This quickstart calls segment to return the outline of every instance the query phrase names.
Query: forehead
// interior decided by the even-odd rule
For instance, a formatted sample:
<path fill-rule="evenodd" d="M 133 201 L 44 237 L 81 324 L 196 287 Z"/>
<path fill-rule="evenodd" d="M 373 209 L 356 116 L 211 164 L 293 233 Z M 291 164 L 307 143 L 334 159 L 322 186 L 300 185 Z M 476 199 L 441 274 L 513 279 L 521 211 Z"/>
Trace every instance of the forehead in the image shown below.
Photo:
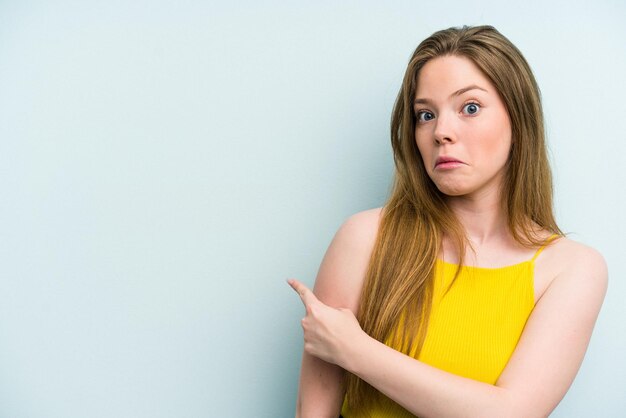
<path fill-rule="evenodd" d="M 475 84 L 482 87 L 491 93 L 495 93 L 495 88 L 489 79 L 478 67 L 473 61 L 468 58 L 459 56 L 444 56 L 431 59 L 421 68 L 418 74 L 417 83 L 416 97 L 426 96 L 429 97 L 435 97 L 439 96 L 446 97 L 451 93 L 470 85 Z"/>

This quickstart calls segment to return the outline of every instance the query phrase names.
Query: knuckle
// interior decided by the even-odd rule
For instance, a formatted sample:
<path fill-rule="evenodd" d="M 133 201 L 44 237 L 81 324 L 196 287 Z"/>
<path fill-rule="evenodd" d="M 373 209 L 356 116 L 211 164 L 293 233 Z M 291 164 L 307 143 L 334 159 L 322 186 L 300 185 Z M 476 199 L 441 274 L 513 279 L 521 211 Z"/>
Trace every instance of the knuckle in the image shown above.
<path fill-rule="evenodd" d="M 321 316 L 322 312 L 322 310 L 320 306 L 315 304 L 310 306 L 310 312 L 311 316 L 315 318 L 319 318 Z"/>

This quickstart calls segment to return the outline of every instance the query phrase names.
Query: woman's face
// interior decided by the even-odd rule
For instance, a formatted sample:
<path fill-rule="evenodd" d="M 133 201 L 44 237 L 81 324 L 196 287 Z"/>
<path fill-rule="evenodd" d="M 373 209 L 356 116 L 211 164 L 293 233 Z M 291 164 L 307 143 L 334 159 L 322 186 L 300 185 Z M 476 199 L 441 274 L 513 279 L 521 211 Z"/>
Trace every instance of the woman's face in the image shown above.
<path fill-rule="evenodd" d="M 423 66 L 418 75 L 418 86 L 415 98 L 414 111 L 416 118 L 415 139 L 428 174 L 440 191 L 449 196 L 479 195 L 485 192 L 499 192 L 509 154 L 512 136 L 509 116 L 505 106 L 493 84 L 470 59 L 458 56 L 445 56 L 432 59 Z"/>

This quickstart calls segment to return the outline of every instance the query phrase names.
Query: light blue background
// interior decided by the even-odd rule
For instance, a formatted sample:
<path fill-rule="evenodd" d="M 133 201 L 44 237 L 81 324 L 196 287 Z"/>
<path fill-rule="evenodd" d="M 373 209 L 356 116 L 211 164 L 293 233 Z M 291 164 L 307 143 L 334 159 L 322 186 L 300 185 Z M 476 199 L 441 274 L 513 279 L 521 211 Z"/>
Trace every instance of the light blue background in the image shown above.
<path fill-rule="evenodd" d="M 626 412 L 625 246 L 624 157 L 626 153 L 625 57 L 626 7 L 622 1 L 566 2 L 441 1 L 437 2 L 239 2 L 235 5 L 188 1 L 2 1 L 0 9 L 0 416 L 21 418 L 136 417 L 292 417 L 302 348 L 300 323 L 303 308 L 284 280 L 294 276 L 312 285 L 322 257 L 338 226 L 351 214 L 384 204 L 393 170 L 388 130 L 390 113 L 409 56 L 420 41 L 436 30 L 458 25 L 492 24 L 513 41 L 528 58 L 542 90 L 556 185 L 556 206 L 561 227 L 605 254 L 610 270 L 610 287 L 581 371 L 553 417 L 622 417 Z"/>

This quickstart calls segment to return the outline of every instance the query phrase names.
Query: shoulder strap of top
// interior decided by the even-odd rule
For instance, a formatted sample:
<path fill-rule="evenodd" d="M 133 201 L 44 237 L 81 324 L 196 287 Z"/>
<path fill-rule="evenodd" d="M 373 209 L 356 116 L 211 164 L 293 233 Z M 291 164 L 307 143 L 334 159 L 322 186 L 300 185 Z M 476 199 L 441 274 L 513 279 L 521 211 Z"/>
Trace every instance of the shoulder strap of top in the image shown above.
<path fill-rule="evenodd" d="M 554 238 L 558 237 L 558 234 L 552 234 L 551 236 L 547 238 L 546 243 L 538 249 L 530 261 L 533 262 L 534 262 L 539 255 Z"/>

